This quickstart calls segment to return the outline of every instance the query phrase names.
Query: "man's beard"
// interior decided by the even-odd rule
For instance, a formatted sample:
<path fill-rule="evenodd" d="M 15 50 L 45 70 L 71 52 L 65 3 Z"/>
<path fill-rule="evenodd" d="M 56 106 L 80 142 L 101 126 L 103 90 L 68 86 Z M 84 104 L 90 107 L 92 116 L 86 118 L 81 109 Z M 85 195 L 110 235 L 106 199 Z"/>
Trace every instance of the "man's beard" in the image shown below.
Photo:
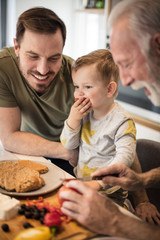
<path fill-rule="evenodd" d="M 146 55 L 147 63 L 147 64 L 148 75 L 150 76 L 149 78 L 144 80 L 139 80 L 132 83 L 134 84 L 131 84 L 132 89 L 137 90 L 141 88 L 145 88 L 149 90 L 150 94 L 151 95 L 146 95 L 155 106 L 160 106 L 160 63 L 159 59 L 152 50 L 151 47 L 149 51 Z"/>
<path fill-rule="evenodd" d="M 48 89 L 51 83 L 50 81 L 50 84 L 46 86 L 45 84 L 37 84 L 37 88 L 36 89 L 34 88 L 33 87 L 29 81 L 28 78 L 29 80 L 29 76 L 33 74 L 33 75 L 37 75 L 42 76 L 39 72 L 35 71 L 28 70 L 27 72 L 24 71 L 20 63 L 20 60 L 18 56 L 18 63 L 19 69 L 21 73 L 21 74 L 25 80 L 29 85 L 31 88 L 35 90 L 38 95 L 41 95 L 45 93 Z M 53 75 L 53 80 L 54 78 L 55 77 L 53 72 L 49 72 L 45 75 Z"/>
<path fill-rule="evenodd" d="M 151 95 L 147 95 L 147 96 L 150 100 L 155 106 L 160 106 L 160 88 L 159 84 L 158 84 L 155 82 L 151 82 L 151 80 L 148 80 L 148 82 L 144 81 L 137 81 L 131 84 L 132 89 L 137 90 L 143 88 L 147 88 L 149 90 L 150 94 Z"/>

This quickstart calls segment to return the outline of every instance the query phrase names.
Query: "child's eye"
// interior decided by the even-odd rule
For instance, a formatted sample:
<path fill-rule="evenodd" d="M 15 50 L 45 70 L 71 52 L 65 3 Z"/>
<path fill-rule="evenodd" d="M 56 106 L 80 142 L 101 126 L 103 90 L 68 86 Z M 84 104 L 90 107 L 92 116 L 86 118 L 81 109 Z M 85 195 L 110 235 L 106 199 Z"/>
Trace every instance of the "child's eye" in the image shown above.
<path fill-rule="evenodd" d="M 92 86 L 87 85 L 86 88 L 88 89 L 92 88 Z"/>
<path fill-rule="evenodd" d="M 74 86 L 75 90 L 76 89 L 80 88 L 78 86 Z"/>

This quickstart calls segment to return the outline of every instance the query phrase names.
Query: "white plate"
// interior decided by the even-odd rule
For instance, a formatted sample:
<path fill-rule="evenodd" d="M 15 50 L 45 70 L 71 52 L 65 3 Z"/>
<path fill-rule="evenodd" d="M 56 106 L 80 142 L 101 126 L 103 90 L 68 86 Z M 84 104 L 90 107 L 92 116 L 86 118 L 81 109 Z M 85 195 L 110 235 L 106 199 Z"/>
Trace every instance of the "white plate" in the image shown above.
<path fill-rule="evenodd" d="M 20 193 L 8 191 L 0 187 L 0 193 L 1 193 L 12 196 L 25 196 L 23 197 L 32 196 L 43 195 L 51 192 L 54 190 L 56 190 L 62 183 L 61 179 L 65 178 L 65 176 L 63 170 L 62 170 L 56 166 L 50 163 L 46 163 L 37 161 L 35 162 L 45 165 L 49 168 L 49 171 L 47 173 L 39 175 L 44 179 L 45 183 L 45 185 L 41 188 L 37 190 L 23 193 Z M 13 160 L 11 161 L 17 162 L 17 160 Z"/>

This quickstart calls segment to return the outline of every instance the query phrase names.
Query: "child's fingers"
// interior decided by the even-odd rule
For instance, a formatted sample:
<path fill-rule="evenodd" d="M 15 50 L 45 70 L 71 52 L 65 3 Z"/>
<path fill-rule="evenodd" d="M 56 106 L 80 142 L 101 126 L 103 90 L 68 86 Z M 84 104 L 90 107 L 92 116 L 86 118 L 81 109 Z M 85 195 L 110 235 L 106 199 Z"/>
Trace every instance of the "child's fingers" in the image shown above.
<path fill-rule="evenodd" d="M 76 106 L 82 105 L 83 106 L 87 104 L 90 100 L 91 99 L 87 98 L 82 97 L 78 99 L 76 99 L 75 103 L 75 107 Z"/>
<path fill-rule="evenodd" d="M 87 113 L 90 111 L 92 107 L 91 108 L 91 103 L 89 102 L 85 105 L 79 110 L 82 114 Z"/>

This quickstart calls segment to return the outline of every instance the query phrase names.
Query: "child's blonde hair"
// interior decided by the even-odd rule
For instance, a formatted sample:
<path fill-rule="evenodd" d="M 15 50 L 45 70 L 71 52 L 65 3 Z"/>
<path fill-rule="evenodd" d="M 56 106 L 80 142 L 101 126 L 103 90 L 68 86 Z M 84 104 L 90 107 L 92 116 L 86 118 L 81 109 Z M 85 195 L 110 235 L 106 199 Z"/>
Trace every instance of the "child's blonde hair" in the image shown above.
<path fill-rule="evenodd" d="M 96 64 L 97 71 L 99 72 L 102 78 L 106 83 L 107 85 L 112 81 L 116 82 L 117 84 L 117 89 L 115 93 L 114 92 L 114 96 L 117 95 L 118 89 L 118 83 L 120 79 L 118 66 L 115 63 L 113 59 L 112 55 L 110 51 L 106 49 L 100 49 L 91 52 L 88 54 L 80 57 L 73 63 L 72 67 L 72 71 L 76 71 L 75 72 L 79 69 L 84 66 L 88 66 L 94 64 Z"/>

